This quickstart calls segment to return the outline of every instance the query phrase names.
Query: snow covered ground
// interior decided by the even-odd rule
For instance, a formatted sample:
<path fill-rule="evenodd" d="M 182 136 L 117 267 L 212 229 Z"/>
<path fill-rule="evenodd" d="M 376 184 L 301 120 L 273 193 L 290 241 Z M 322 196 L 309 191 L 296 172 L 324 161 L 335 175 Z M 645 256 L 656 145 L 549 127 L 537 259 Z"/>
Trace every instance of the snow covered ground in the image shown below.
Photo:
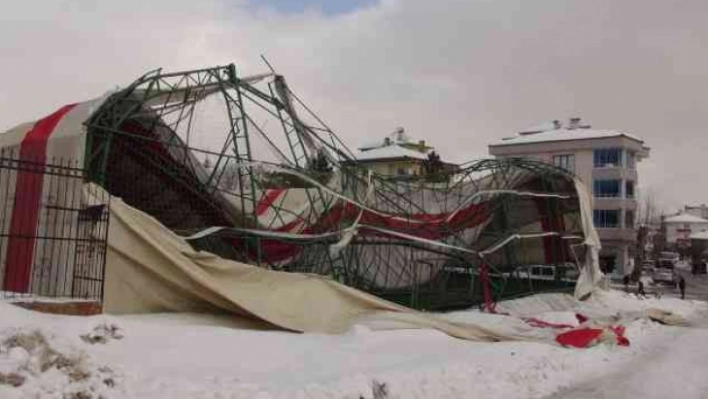
<path fill-rule="evenodd" d="M 226 317 L 169 314 L 115 317 L 109 316 L 73 317 L 38 314 L 0 302 L 0 398 L 272 398 L 401 398 L 463 398 L 492 396 L 499 398 L 542 398 L 563 391 L 577 398 L 601 385 L 613 389 L 611 376 L 636 377 L 628 374 L 639 360 L 653 355 L 672 367 L 681 367 L 673 360 L 663 358 L 675 352 L 687 359 L 708 365 L 708 357 L 691 356 L 690 345 L 708 345 L 708 340 L 695 328 L 664 326 L 644 318 L 626 318 L 652 307 L 675 312 L 696 323 L 701 323 L 708 310 L 707 303 L 669 298 L 640 300 L 618 291 L 609 291 L 581 304 L 564 295 L 544 294 L 500 304 L 498 309 L 511 315 L 493 315 L 471 310 L 439 315 L 450 320 L 472 322 L 500 330 L 526 331 L 529 337 L 539 337 L 537 342 L 476 343 L 455 339 L 433 330 L 375 331 L 361 324 L 344 335 L 300 334 L 233 327 L 233 321 Z M 552 343 L 553 330 L 531 327 L 518 316 L 533 317 L 549 322 L 577 324 L 576 311 L 592 318 L 619 316 L 628 321 L 626 334 L 632 344 L 628 347 L 603 344 L 587 349 L 570 349 Z M 648 383 L 661 384 L 661 376 L 668 371 L 658 366 L 645 370 L 653 379 Z M 675 347 L 678 336 L 687 342 L 674 351 L 656 349 Z M 675 376 L 667 380 L 678 387 L 684 380 Z M 686 376 L 690 382 L 699 377 L 694 373 Z M 624 393 L 637 392 L 627 384 Z"/>

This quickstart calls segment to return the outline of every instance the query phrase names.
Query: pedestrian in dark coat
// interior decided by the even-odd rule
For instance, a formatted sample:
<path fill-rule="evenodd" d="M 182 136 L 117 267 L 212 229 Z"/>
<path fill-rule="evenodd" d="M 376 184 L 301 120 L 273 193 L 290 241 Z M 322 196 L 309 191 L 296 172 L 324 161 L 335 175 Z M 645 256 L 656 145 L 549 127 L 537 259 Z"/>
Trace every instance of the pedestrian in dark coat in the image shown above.
<path fill-rule="evenodd" d="M 647 295 L 646 294 L 644 290 L 644 285 L 640 278 L 637 284 L 637 294 L 643 298 Z"/>
<path fill-rule="evenodd" d="M 686 284 L 685 280 L 683 276 L 681 276 L 680 275 L 678 284 L 681 294 L 681 299 L 685 299 L 685 292 Z"/>
<path fill-rule="evenodd" d="M 630 275 L 625 275 L 623 278 L 623 283 L 625 288 L 625 292 L 629 292 Z"/>

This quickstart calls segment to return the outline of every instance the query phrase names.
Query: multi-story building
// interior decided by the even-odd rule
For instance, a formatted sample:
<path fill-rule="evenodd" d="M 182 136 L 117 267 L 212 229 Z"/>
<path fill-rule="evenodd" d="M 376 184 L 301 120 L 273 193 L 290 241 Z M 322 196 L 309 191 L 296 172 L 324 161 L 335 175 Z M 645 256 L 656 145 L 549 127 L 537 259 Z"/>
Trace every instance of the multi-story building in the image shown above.
<path fill-rule="evenodd" d="M 638 174 L 636 168 L 637 162 L 649 156 L 649 149 L 639 137 L 616 130 L 594 129 L 588 125 L 582 124 L 580 118 L 573 118 L 565 125 L 557 121 L 520 132 L 514 136 L 489 145 L 490 154 L 499 158 L 521 157 L 535 159 L 550 163 L 565 169 L 579 177 L 593 194 L 594 222 L 603 245 L 600 255 L 600 264 L 603 270 L 621 275 L 628 271 L 634 255 L 636 239 L 635 222 Z"/>

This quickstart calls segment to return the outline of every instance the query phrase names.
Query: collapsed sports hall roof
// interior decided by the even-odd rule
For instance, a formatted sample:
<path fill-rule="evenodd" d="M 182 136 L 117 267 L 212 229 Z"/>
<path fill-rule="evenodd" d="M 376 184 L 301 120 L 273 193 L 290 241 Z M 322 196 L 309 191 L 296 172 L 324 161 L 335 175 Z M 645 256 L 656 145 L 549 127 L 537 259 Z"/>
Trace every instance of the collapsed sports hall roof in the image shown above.
<path fill-rule="evenodd" d="M 240 78 L 232 65 L 182 72 L 151 71 L 123 89 L 94 100 L 66 106 L 33 126 L 24 124 L 0 136 L 2 151 L 15 151 L 39 160 L 54 156 L 71 157 L 82 163 L 91 180 L 186 238 L 195 248 L 207 250 L 223 257 L 278 270 L 325 274 L 346 284 L 410 306 L 427 309 L 466 306 L 479 301 L 540 290 L 574 286 L 562 273 L 572 264 L 592 273 L 581 279 L 580 295 L 586 293 L 596 277 L 598 244 L 583 187 L 571 175 L 550 165 L 524 160 L 479 160 L 462 165 L 458 171 L 438 171 L 442 175 L 413 181 L 392 180 L 356 166 L 353 155 L 331 129 L 290 90 L 283 76 L 272 73 Z M 553 264 L 558 272 L 550 278 L 531 278 L 530 267 Z M 47 129 L 35 129 L 42 122 Z"/>

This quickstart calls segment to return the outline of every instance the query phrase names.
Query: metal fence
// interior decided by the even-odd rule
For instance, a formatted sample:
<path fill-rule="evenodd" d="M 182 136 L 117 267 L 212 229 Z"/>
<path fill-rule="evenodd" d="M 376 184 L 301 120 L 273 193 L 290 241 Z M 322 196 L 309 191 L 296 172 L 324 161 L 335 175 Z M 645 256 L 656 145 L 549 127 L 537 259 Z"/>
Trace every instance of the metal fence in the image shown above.
<path fill-rule="evenodd" d="M 85 172 L 76 161 L 64 159 L 28 159 L 18 151 L 4 150 L 0 154 L 0 299 L 11 300 L 26 298 L 56 298 L 102 300 L 103 295 L 109 215 L 108 208 L 110 196 L 98 187 L 86 184 Z"/>

